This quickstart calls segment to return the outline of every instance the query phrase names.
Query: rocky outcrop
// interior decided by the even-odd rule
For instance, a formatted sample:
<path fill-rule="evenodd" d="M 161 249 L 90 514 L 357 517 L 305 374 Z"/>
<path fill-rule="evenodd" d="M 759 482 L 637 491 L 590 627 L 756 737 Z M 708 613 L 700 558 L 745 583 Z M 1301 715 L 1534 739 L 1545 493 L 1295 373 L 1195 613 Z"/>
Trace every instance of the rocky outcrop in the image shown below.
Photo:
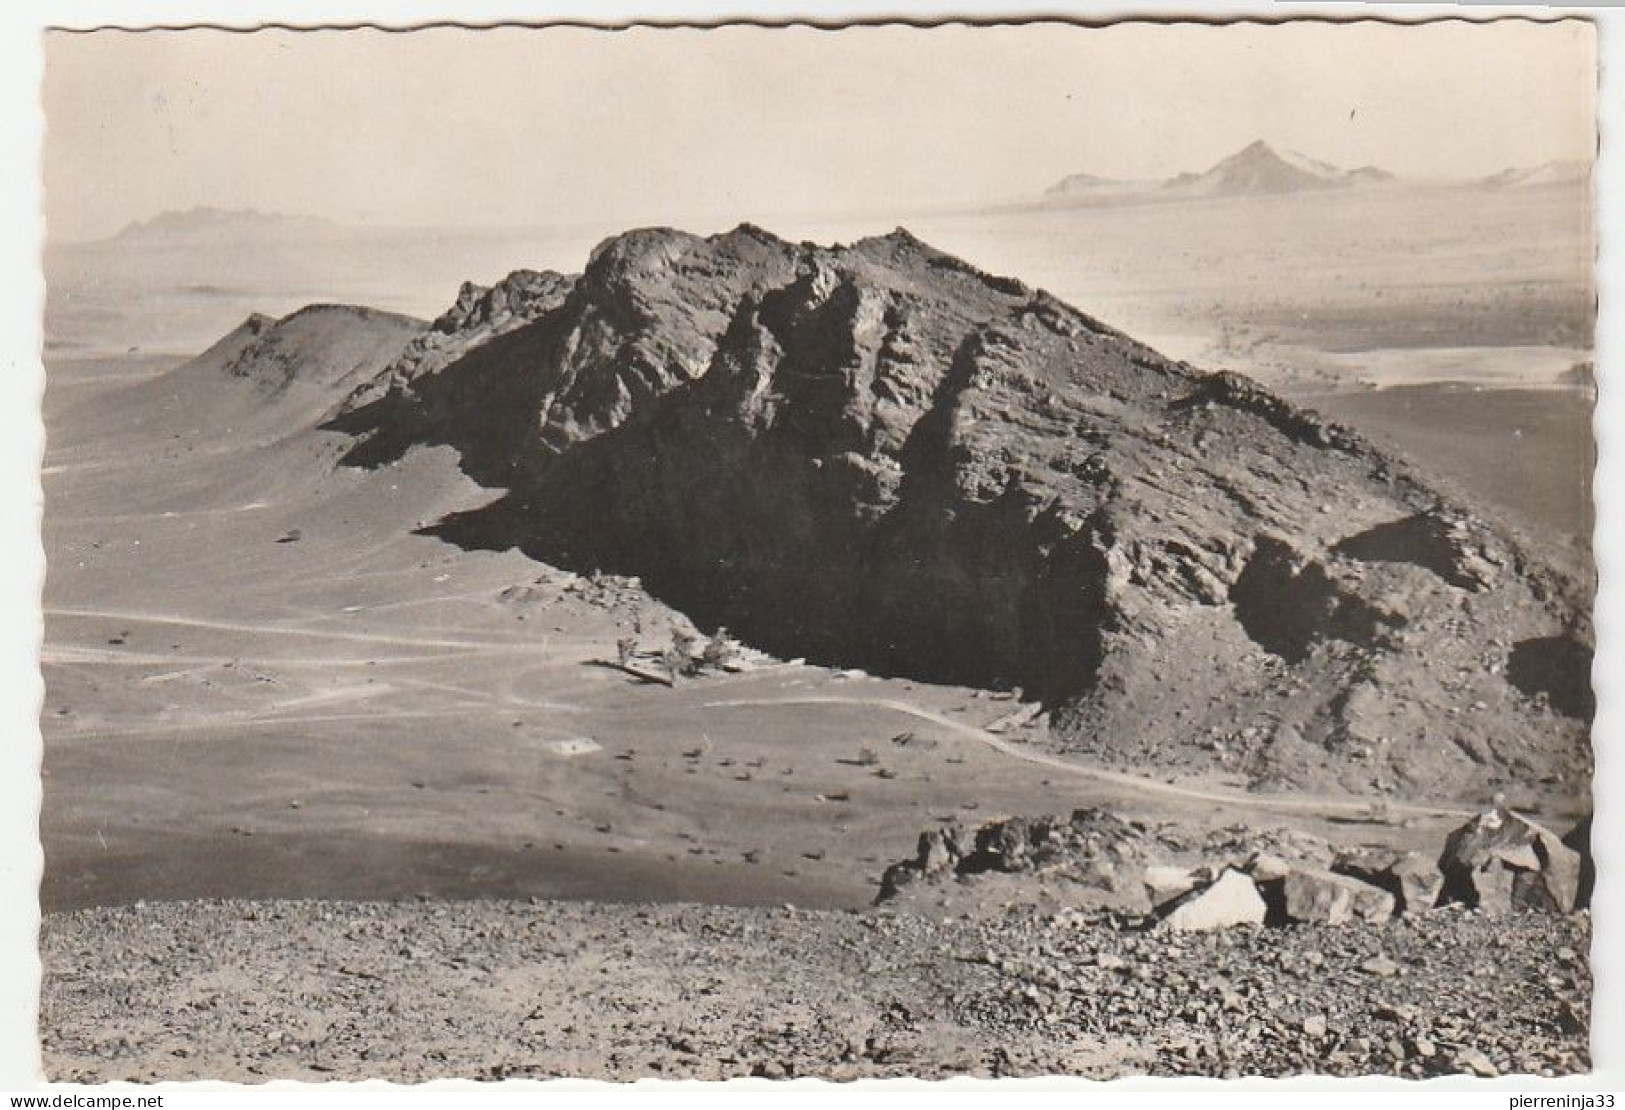
<path fill-rule="evenodd" d="M 468 281 L 463 284 L 453 305 L 432 323 L 432 331 L 444 335 L 466 334 L 481 328 L 493 331 L 505 330 L 505 326 L 527 322 L 557 307 L 574 283 L 574 277 L 551 272 L 520 269 L 511 273 L 491 287 L 484 287 Z"/>
<path fill-rule="evenodd" d="M 1485 548 L 1486 541 L 1475 533 L 1473 522 L 1463 516 L 1437 512 L 1423 512 L 1398 520 L 1377 525 L 1342 541 L 1336 547 L 1337 551 L 1363 561 L 1410 563 L 1425 568 L 1452 585 L 1474 591 L 1484 590 L 1493 583 L 1497 570 L 1495 558 Z"/>
<path fill-rule="evenodd" d="M 1307 555 L 1283 537 L 1261 535 L 1229 594 L 1238 619 L 1254 642 L 1289 662 L 1304 662 L 1318 643 L 1333 639 L 1361 647 L 1382 648 L 1396 643 L 1391 634 L 1405 624 L 1405 615 L 1373 603 L 1362 593 L 1360 579 L 1353 573 L 1330 568 L 1326 561 Z"/>
<path fill-rule="evenodd" d="M 574 284 L 576 277 L 549 271 L 517 270 L 490 287 L 464 282 L 453 305 L 433 321 L 430 327 L 413 338 L 384 372 L 359 385 L 346 401 L 346 409 L 353 411 L 369 405 L 397 401 L 417 380 L 437 373 L 489 341 L 517 329 L 558 307 Z"/>
<path fill-rule="evenodd" d="M 1209 888 L 1227 868 L 1248 872 L 1260 849 L 1304 867 L 1316 867 L 1332 857 L 1332 849 L 1317 836 L 1285 829 L 1254 830 L 1237 826 L 1209 832 L 1169 822 L 1152 823 L 1123 817 L 1100 807 L 1083 807 L 1068 816 L 1008 817 L 969 830 L 957 821 L 921 832 L 914 858 L 893 864 L 883 874 L 877 903 L 929 902 L 949 886 L 968 893 L 972 902 L 980 888 L 1017 901 L 1037 883 L 1069 905 L 1094 907 L 1132 915 L 1165 914 L 1183 897 Z"/>
<path fill-rule="evenodd" d="M 956 822 L 921 833 L 915 858 L 894 864 L 883 873 L 877 902 L 892 901 L 916 883 L 935 884 L 982 875 L 1046 876 L 1073 887 L 1077 897 L 1099 905 L 1145 909 L 1147 905 L 1145 864 L 1155 856 L 1154 840 L 1147 826 L 1099 809 L 1083 807 L 1069 817 L 1013 817 L 968 830 Z"/>
<path fill-rule="evenodd" d="M 421 444 L 451 444 L 476 480 L 508 492 L 490 507 L 444 519 L 431 531 L 464 547 L 517 548 L 565 569 L 634 575 L 703 628 L 725 626 L 762 650 L 881 674 L 1023 691 L 1052 710 L 1050 735 L 1063 746 L 1109 762 L 1205 765 L 1267 784 L 1473 795 L 1532 771 L 1567 782 L 1590 772 L 1585 727 L 1570 693 L 1534 663 L 1553 636 L 1586 651 L 1586 584 L 1568 582 L 1355 434 L 1236 375 L 1204 375 L 1019 282 L 986 274 L 901 232 L 841 247 L 798 246 L 746 225 L 710 239 L 659 229 L 630 232 L 599 246 L 579 279 L 525 274 L 504 292 L 469 289 L 431 331 L 418 367 L 395 370 L 330 425 L 357 437 L 347 461 L 378 466 Z"/>

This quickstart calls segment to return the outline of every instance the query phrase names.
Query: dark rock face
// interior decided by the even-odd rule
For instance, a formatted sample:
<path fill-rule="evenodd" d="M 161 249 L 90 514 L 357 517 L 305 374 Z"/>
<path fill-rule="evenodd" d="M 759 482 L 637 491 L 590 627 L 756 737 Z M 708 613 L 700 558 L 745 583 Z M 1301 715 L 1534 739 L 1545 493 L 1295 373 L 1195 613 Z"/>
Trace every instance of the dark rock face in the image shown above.
<path fill-rule="evenodd" d="M 1592 650 L 1573 636 L 1560 635 L 1522 640 L 1513 645 L 1507 661 L 1508 680 L 1529 696 L 1543 698 L 1556 710 L 1576 719 L 1589 721 L 1596 709 L 1590 680 Z"/>
<path fill-rule="evenodd" d="M 1262 535 L 1229 594 L 1240 622 L 1254 641 L 1272 653 L 1294 663 L 1305 661 L 1316 643 L 1330 638 L 1373 649 L 1388 644 L 1387 632 L 1404 624 L 1403 616 L 1382 610 L 1360 594 L 1357 580 L 1350 575 L 1334 576 L 1323 562 L 1306 556 L 1282 538 Z"/>
<path fill-rule="evenodd" d="M 1515 645 L 1564 636 L 1583 647 L 1587 585 L 1563 580 L 1359 437 L 1234 375 L 1209 376 L 1167 359 L 1044 293 L 979 271 L 900 232 L 839 248 L 793 245 L 747 225 L 708 240 L 664 229 L 629 232 L 598 247 L 579 279 L 517 274 L 504 294 L 468 289 L 430 334 L 457 337 L 500 317 L 508 326 L 361 394 L 333 426 L 361 436 L 348 461 L 375 466 L 419 444 L 451 444 L 477 481 L 510 491 L 494 506 L 446 519 L 433 531 L 462 546 L 512 547 L 571 569 L 631 574 L 704 626 L 724 625 L 763 649 L 891 675 L 1023 690 L 1054 708 L 1055 736 L 1108 761 L 1207 762 L 1269 782 L 1470 794 L 1529 772 L 1575 779 L 1590 772 L 1583 719 L 1564 714 L 1574 697 L 1539 697 L 1501 672 Z M 1235 742 L 1197 749 L 1197 728 Z"/>
<path fill-rule="evenodd" d="M 1591 832 L 1592 816 L 1588 814 L 1582 819 L 1563 838 L 1562 844 L 1580 857 L 1581 864 L 1579 878 L 1578 899 L 1579 905 L 1590 906 L 1595 880 L 1595 868 L 1591 845 Z"/>

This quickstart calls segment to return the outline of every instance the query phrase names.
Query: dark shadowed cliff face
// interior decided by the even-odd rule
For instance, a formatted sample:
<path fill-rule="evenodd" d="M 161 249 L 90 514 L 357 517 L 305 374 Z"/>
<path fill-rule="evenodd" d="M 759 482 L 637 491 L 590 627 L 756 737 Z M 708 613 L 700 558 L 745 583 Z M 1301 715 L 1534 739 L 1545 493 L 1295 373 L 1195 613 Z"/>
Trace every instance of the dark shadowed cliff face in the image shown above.
<path fill-rule="evenodd" d="M 1232 375 L 1208 376 L 1165 358 L 1041 292 L 984 274 L 901 233 L 838 248 L 792 245 L 750 226 L 708 239 L 662 230 L 632 232 L 598 247 L 579 281 L 549 283 L 551 300 L 517 327 L 472 345 L 428 374 L 398 375 L 376 397 L 362 397 L 335 425 L 362 437 L 349 460 L 374 465 L 423 442 L 454 445 L 477 480 L 509 492 L 493 506 L 444 521 L 436 531 L 460 545 L 515 547 L 557 565 L 631 573 L 703 624 L 724 624 L 765 649 L 923 679 L 1021 688 L 1049 703 L 1067 744 L 1111 758 L 1217 765 L 1263 783 L 1323 780 L 1433 792 L 1474 789 L 1510 776 L 1574 776 L 1586 773 L 1585 702 L 1568 672 L 1588 655 L 1584 588 L 1538 566 L 1512 539 L 1439 495 L 1359 438 Z"/>

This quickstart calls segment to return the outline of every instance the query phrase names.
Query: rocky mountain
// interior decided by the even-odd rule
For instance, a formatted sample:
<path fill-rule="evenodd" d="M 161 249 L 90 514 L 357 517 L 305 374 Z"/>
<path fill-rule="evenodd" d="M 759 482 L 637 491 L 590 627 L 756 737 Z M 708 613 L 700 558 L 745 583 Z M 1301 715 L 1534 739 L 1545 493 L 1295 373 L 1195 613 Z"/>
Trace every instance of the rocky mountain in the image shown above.
<path fill-rule="evenodd" d="M 1377 185 L 1396 180 L 1392 174 L 1375 166 L 1346 169 L 1291 151 L 1277 149 L 1259 139 L 1203 171 L 1182 173 L 1162 181 L 1134 182 L 1098 178 L 1085 174 L 1071 175 L 1045 191 L 1045 203 L 1087 203 L 1095 201 L 1131 199 L 1166 200 L 1237 196 L 1263 196 Z"/>
<path fill-rule="evenodd" d="M 1110 763 L 1209 768 L 1267 787 L 1306 786 L 1474 797 L 1505 782 L 1583 783 L 1589 771 L 1589 585 L 1546 566 L 1528 541 L 1442 493 L 1405 462 L 1245 379 L 1172 361 L 1043 291 L 984 273 L 899 231 L 846 246 L 792 244 L 745 225 L 709 239 L 662 229 L 629 232 L 599 246 L 581 276 L 523 275 L 501 296 L 470 288 L 435 326 L 371 359 L 381 369 L 325 425 L 352 438 L 346 463 L 378 467 L 426 443 L 453 446 L 472 478 L 505 494 L 490 506 L 444 519 L 430 531 L 464 547 L 517 548 L 555 566 L 629 574 L 704 627 L 726 626 L 754 647 L 891 676 L 1021 690 L 1049 710 L 1048 744 Z"/>

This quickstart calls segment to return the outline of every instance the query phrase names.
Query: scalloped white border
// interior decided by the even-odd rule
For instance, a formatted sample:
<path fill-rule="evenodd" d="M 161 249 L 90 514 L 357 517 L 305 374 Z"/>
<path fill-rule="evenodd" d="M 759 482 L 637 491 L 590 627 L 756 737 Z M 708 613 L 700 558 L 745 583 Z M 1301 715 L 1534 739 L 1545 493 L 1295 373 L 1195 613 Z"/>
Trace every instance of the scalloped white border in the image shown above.
<path fill-rule="evenodd" d="M 1540 1086 L 1540 1094 L 1625 1089 L 1625 821 L 1625 683 L 1610 680 L 1625 668 L 1625 327 L 1617 292 L 1625 280 L 1625 203 L 1625 164 L 1625 10 L 1595 5 L 1552 8 L 1499 4 L 1221 3 L 1148 4 L 911 0 L 804 0 L 800 3 L 735 3 L 454 0 L 0 0 L 0 185 L 6 206 L 0 254 L 0 730 L 0 1049 L 0 1093 L 40 1090 L 35 1032 L 39 779 L 39 599 L 45 560 L 39 540 L 42 370 L 39 363 L 44 286 L 38 263 L 43 236 L 38 164 L 44 124 L 39 101 L 42 27 L 377 23 L 394 27 L 429 22 L 649 22 L 950 20 L 1113 19 L 1422 19 L 1581 16 L 1597 23 L 1603 83 L 1599 100 L 1602 139 L 1597 172 L 1600 313 L 1597 340 L 1597 605 L 1596 840 L 1594 1075 Z M 1507 1094 L 1532 1087 L 1517 1081 L 1434 1080 L 1423 1093 L 1396 1081 L 1293 1080 L 1229 1084 L 1218 1081 L 1127 1080 L 1105 1086 L 1079 1081 L 954 1082 L 937 1086 L 903 1081 L 824 1088 L 813 1098 L 834 1100 L 951 1090 L 1006 1093 L 1068 1090 L 1115 1102 L 1133 1092 L 1205 1092 L 1202 1097 L 1237 1106 L 1265 1091 L 1288 1095 L 1412 1090 L 1412 1097 L 1474 1097 L 1475 1104 L 1507 1106 Z M 688 1084 L 643 1084 L 619 1092 L 699 1100 L 716 1094 Z M 161 1085 L 173 1106 L 206 1097 L 210 1103 L 266 1095 L 203 1093 L 198 1085 Z M 605 1093 L 603 1085 L 565 1082 L 540 1086 L 550 1100 L 568 1091 Z M 367 1098 L 352 1090 L 315 1095 L 354 1104 Z M 427 1089 L 474 1093 L 469 1084 L 430 1084 Z M 481 1092 L 538 1084 L 480 1085 Z"/>

